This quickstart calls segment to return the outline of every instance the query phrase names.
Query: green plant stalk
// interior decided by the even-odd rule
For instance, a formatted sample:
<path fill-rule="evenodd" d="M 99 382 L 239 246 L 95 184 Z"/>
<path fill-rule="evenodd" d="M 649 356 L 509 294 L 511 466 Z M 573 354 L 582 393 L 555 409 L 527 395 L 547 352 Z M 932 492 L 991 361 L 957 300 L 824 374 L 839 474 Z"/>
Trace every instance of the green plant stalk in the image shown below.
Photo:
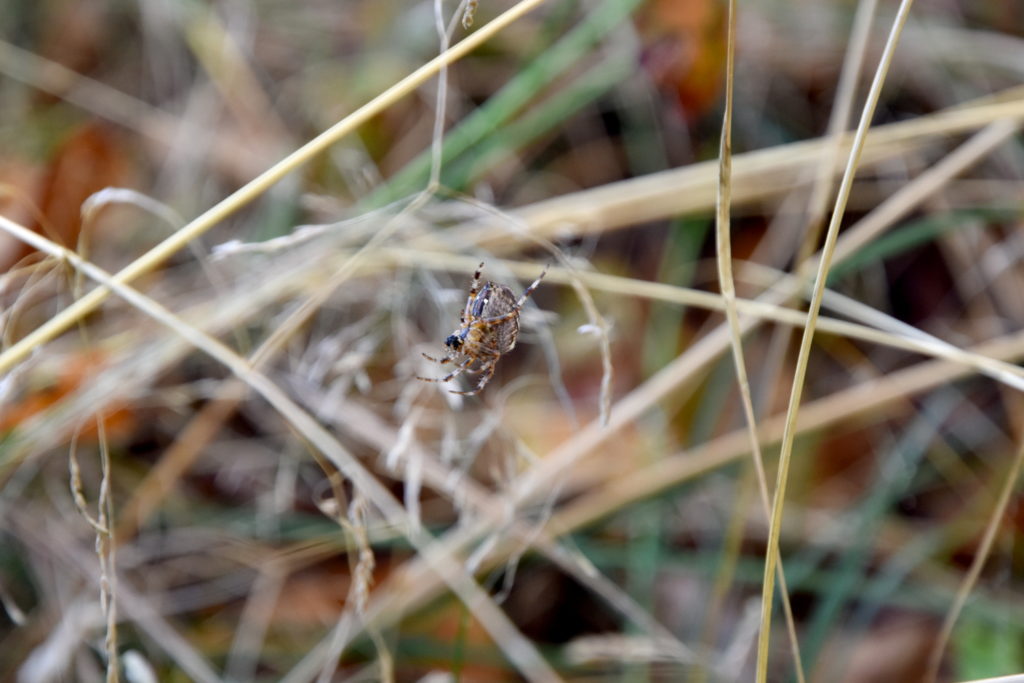
<path fill-rule="evenodd" d="M 886 234 L 877 240 L 864 246 L 847 259 L 835 265 L 829 274 L 829 284 L 833 285 L 844 277 L 869 265 L 875 265 L 886 259 L 900 255 L 920 246 L 927 244 L 945 233 L 960 229 L 970 229 L 972 224 L 978 221 L 987 221 L 1010 220 L 1020 216 L 1024 206 L 1011 208 L 986 208 L 955 210 L 940 215 L 930 216 L 910 222 Z"/>
<path fill-rule="evenodd" d="M 614 55 L 592 67 L 589 71 L 521 118 L 508 124 L 474 148 L 474 153 L 458 159 L 445 174 L 445 185 L 457 190 L 463 189 L 476 178 L 505 159 L 516 150 L 537 139 L 587 105 L 604 95 L 629 75 L 635 58 L 625 55 Z"/>
<path fill-rule="evenodd" d="M 700 219 L 675 219 L 670 225 L 663 248 L 663 254 L 658 271 L 657 282 L 685 285 L 691 284 L 696 263 L 699 259 L 700 250 L 710 224 Z M 662 302 L 651 300 L 648 310 L 648 321 L 645 327 L 642 356 L 644 376 L 651 375 L 671 361 L 679 352 L 682 336 L 685 308 L 677 306 L 667 306 Z"/>
<path fill-rule="evenodd" d="M 628 512 L 628 545 L 626 549 L 626 592 L 636 600 L 644 609 L 653 614 L 657 613 L 655 594 L 658 576 L 662 566 L 664 522 L 668 514 L 667 503 L 657 499 L 644 502 Z M 641 675 L 623 677 L 625 679 L 645 680 Z M 640 629 L 633 627 L 629 630 L 634 633 L 641 633 Z"/>
<path fill-rule="evenodd" d="M 441 158 L 443 164 L 447 164 L 464 153 L 472 150 L 521 111 L 541 90 L 582 59 L 591 54 L 592 48 L 614 28 L 627 18 L 639 4 L 641 0 L 606 0 L 603 4 L 588 13 L 581 23 L 554 45 L 546 49 L 491 98 L 446 135 Z M 427 150 L 401 170 L 385 185 L 364 201 L 364 208 L 379 207 L 423 188 L 428 181 L 431 164 L 431 154 Z"/>

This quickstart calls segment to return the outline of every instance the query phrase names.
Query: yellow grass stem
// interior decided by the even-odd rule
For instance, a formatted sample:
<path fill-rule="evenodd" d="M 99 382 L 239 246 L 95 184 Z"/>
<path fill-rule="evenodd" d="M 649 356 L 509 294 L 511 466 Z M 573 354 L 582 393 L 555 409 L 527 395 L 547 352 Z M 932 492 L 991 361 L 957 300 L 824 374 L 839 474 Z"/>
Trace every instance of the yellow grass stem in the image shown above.
<path fill-rule="evenodd" d="M 757 424 L 743 350 L 743 338 L 737 309 L 735 285 L 732 268 L 730 211 L 732 144 L 731 137 L 733 106 L 737 0 L 728 0 L 726 68 L 725 79 L 725 103 L 719 153 L 719 176 L 716 206 L 716 260 L 721 291 L 729 332 L 732 352 L 746 425 L 750 442 L 752 459 L 762 505 L 766 516 L 770 517 L 770 498 L 757 429 Z M 798 639 L 782 563 L 778 558 L 776 567 L 795 671 L 799 683 L 805 680 L 799 649 Z"/>
<path fill-rule="evenodd" d="M 995 506 L 984 531 L 981 541 L 966 575 L 958 589 L 953 602 L 946 615 L 940 633 L 936 639 L 930 654 L 926 674 L 923 680 L 930 683 L 937 679 L 944 651 L 952 635 L 955 624 L 969 596 L 972 591 L 989 556 L 996 535 L 1017 484 L 1024 462 L 1024 437 L 1019 446 L 1001 489 Z"/>
<path fill-rule="evenodd" d="M 446 51 L 428 62 L 328 129 L 296 150 L 138 258 L 112 277 L 113 284 L 124 285 L 151 271 L 188 244 L 234 213 L 260 196 L 285 176 L 328 148 L 429 80 L 442 68 L 460 59 L 515 21 L 542 4 L 546 0 L 523 0 Z M 97 309 L 110 294 L 110 287 L 104 286 L 93 290 L 0 354 L 0 375 L 6 373 L 35 349 L 48 342 Z"/>
<path fill-rule="evenodd" d="M 389 521 L 401 530 L 423 558 L 472 612 L 519 671 L 532 681 L 557 681 L 559 677 L 531 643 L 467 572 L 460 559 L 424 531 L 411 523 L 404 508 L 385 487 L 310 414 L 296 403 L 272 381 L 224 344 L 187 323 L 157 302 L 118 280 L 97 266 L 83 259 L 79 255 L 0 215 L 0 228 L 33 247 L 72 266 L 79 272 L 100 284 L 146 315 L 165 326 L 222 364 L 271 405 L 290 425 L 323 454 L 352 481 L 354 487 L 367 496 Z"/>
<path fill-rule="evenodd" d="M 767 545 L 762 595 L 761 629 L 759 633 L 756 680 L 760 683 L 767 681 L 771 619 L 774 591 L 775 570 L 785 493 L 795 436 L 800 401 L 816 324 L 838 236 L 839 228 L 852 187 L 855 174 L 878 100 L 900 35 L 912 5 L 912 0 L 902 0 L 884 49 L 858 125 L 831 218 L 818 268 L 812 296 L 797 358 L 781 447 L 776 489 Z"/>

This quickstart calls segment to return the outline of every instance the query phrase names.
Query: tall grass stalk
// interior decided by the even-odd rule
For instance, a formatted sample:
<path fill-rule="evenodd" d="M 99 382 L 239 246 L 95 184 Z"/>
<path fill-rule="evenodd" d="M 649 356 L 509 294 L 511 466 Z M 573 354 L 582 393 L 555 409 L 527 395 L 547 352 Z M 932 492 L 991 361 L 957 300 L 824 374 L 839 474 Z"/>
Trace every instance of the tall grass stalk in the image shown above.
<path fill-rule="evenodd" d="M 957 620 L 977 582 L 991 551 L 997 532 L 1004 517 L 1013 493 L 1017 486 L 1024 463 L 1024 439 L 1022 439 L 1003 484 L 968 571 L 957 590 L 953 601 L 947 612 L 939 633 L 930 652 L 924 680 L 932 682 L 937 680 L 944 653 L 951 637 Z"/>
<path fill-rule="evenodd" d="M 736 32 L 736 0 L 728 0 L 725 86 L 725 102 L 719 152 L 719 177 L 716 207 L 716 258 L 719 281 L 730 337 L 732 353 L 744 416 L 750 440 L 751 454 L 761 501 L 766 517 L 770 516 L 770 498 L 757 429 L 757 424 L 743 351 L 743 335 L 739 323 L 732 263 L 730 213 L 734 71 Z M 804 677 L 795 622 L 793 616 L 782 563 L 778 561 L 776 567 L 795 671 L 799 683 L 803 683 Z"/>
<path fill-rule="evenodd" d="M 757 664 L 757 681 L 764 683 L 767 679 L 772 606 L 774 597 L 775 569 L 786 487 L 795 436 L 800 402 L 817 318 L 819 314 L 828 274 L 836 244 L 839 228 L 852 187 L 854 177 L 886 75 L 912 4 L 912 0 L 902 0 L 886 43 L 858 125 L 822 249 L 812 296 L 797 358 L 781 447 L 777 482 L 767 545 L 762 595 L 761 629 L 759 634 Z"/>

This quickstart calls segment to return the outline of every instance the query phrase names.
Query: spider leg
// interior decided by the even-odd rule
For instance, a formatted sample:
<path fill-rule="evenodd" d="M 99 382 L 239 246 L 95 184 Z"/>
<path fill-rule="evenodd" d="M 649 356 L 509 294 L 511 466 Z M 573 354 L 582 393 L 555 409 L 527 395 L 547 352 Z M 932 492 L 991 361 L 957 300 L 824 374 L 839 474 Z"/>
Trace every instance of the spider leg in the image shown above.
<path fill-rule="evenodd" d="M 484 263 L 481 262 L 474 274 L 470 290 L 464 310 L 460 317 L 460 323 L 465 323 L 466 317 L 470 315 L 471 308 L 477 297 Z"/>
<path fill-rule="evenodd" d="M 483 373 L 474 389 L 466 391 L 459 391 L 451 390 L 451 393 L 463 395 L 474 395 L 479 393 L 487 384 L 493 376 L 495 371 L 495 367 L 500 356 L 496 355 L 488 358 L 477 372 Z"/>
<path fill-rule="evenodd" d="M 518 303 L 514 309 L 507 313 L 499 316 L 488 318 L 480 318 L 478 322 L 486 324 L 486 326 L 491 327 L 497 325 L 520 315 L 521 311 Z"/>
<path fill-rule="evenodd" d="M 517 317 L 520 313 L 523 306 L 528 298 L 541 282 L 547 271 L 547 266 L 541 274 L 527 289 L 517 302 L 511 311 L 503 315 L 490 318 L 481 318 L 479 321 L 489 326 L 497 325 Z"/>
<path fill-rule="evenodd" d="M 448 357 L 441 359 L 435 358 L 425 353 L 421 353 L 422 356 L 428 360 L 434 362 L 441 364 L 444 364 L 452 362 L 452 358 Z"/>
<path fill-rule="evenodd" d="M 477 375 L 484 371 L 487 366 L 486 362 L 480 366 L 476 368 L 467 368 L 465 371 L 466 374 L 471 375 Z"/>
<path fill-rule="evenodd" d="M 515 307 L 517 310 L 521 308 L 532 293 L 539 285 L 541 281 L 544 277 L 548 269 L 548 266 L 547 265 L 539 276 L 525 291 L 518 301 Z"/>
<path fill-rule="evenodd" d="M 475 359 L 473 357 L 469 357 L 462 363 L 457 366 L 456 369 L 443 378 L 430 378 L 417 376 L 417 379 L 428 382 L 443 383 L 449 381 L 467 369 Z"/>

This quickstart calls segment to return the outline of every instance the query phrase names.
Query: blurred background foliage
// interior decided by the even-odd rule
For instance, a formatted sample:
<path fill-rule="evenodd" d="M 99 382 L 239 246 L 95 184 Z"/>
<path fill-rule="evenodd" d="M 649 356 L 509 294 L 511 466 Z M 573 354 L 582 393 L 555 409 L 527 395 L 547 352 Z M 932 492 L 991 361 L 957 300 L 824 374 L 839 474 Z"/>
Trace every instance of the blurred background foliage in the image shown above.
<path fill-rule="evenodd" d="M 7 610 L 0 627 L 0 679 L 102 680 L 105 664 L 94 534 L 69 491 L 68 451 L 78 453 L 84 497 L 94 507 L 101 488 L 100 446 L 107 448 L 121 599 L 118 652 L 145 661 L 161 682 L 196 678 L 188 657 L 198 657 L 226 680 L 280 680 L 315 650 L 355 598 L 359 534 L 335 519 L 357 493 L 345 482 L 335 497 L 325 479 L 334 470 L 258 397 L 219 404 L 228 371 L 114 299 L 0 381 L 0 591 Z M 0 212 L 114 272 L 288 153 L 438 53 L 434 3 L 409 0 L 12 0 L 0 7 Z M 923 681 L 928 655 L 1012 465 L 1024 409 L 1020 394 L 986 377 L 968 376 L 834 419 L 800 437 L 788 492 L 782 549 L 806 673 L 816 681 Z M 449 68 L 439 192 L 391 242 L 430 232 L 446 251 L 488 261 L 488 276 L 512 283 L 511 271 L 456 229 L 490 214 L 716 158 L 722 113 L 726 6 L 718 0 L 552 0 Z M 577 331 L 588 320 L 570 289 L 546 281 L 524 315 L 523 344 L 501 364 L 486 399 L 453 402 L 440 386 L 417 383 L 420 351 L 436 353 L 462 305 L 470 271 L 415 260 L 361 272 L 335 291 L 264 371 L 317 417 L 402 499 L 409 480 L 386 460 L 406 428 L 448 468 L 496 494 L 596 416 L 603 368 L 594 339 Z M 609 504 L 566 538 L 570 546 L 703 660 L 668 655 L 581 579 L 537 553 L 502 562 L 478 575 L 516 626 L 568 679 L 749 680 L 754 639 L 748 608 L 759 599 L 767 528 L 746 459 L 736 459 L 650 495 Z M 245 356 L 253 352 L 340 262 L 429 184 L 437 81 L 394 105 L 135 285 Z M 1022 141 L 1017 134 L 834 269 L 831 288 L 963 348 L 1014 333 L 1023 323 Z M 740 2 L 733 151 L 740 154 L 825 135 L 859 2 Z M 1019 2 L 917 0 L 874 123 L 908 122 L 1015 88 L 1024 76 L 1024 14 Z M 607 441 L 524 519 L 537 526 L 565 502 L 743 427 L 733 364 L 727 353 Z M 350 642 L 329 680 L 419 679 L 434 671 L 465 681 L 514 680 L 518 676 L 469 609 L 442 591 Z M 600 273 L 716 292 L 712 196 L 700 210 L 555 236 L 564 254 Z M 939 674 L 942 681 L 1024 671 L 1024 504 L 1017 494 L 999 524 L 991 557 L 964 610 Z M 721 324 L 720 313 L 595 290 L 596 307 L 610 324 L 615 400 L 641 385 Z M 67 268 L 0 232 L 0 307 L 4 350 L 89 288 Z M 794 269 L 804 238 L 808 181 L 734 208 L 733 256 L 779 269 Z M 818 335 L 805 400 L 819 400 L 922 363 L 919 355 L 839 336 Z M 942 161 L 966 135 L 937 134 L 868 166 L 858 177 L 844 225 L 852 225 L 913 178 Z M 796 345 L 767 324 L 751 334 L 745 348 L 759 414 L 784 411 Z M 373 515 L 366 528 L 375 559 L 370 597 L 403 599 L 400 573 L 416 552 Z M 277 252 L 210 259 L 211 246 L 234 240 L 253 244 L 297 233 L 300 226 L 337 224 L 326 237 Z M 461 501 L 428 486 L 416 495 L 426 526 L 439 535 L 474 517 Z M 883 1 L 873 17 L 853 111 L 858 112 L 896 7 Z M 780 620 L 772 655 L 772 680 L 790 680 L 795 671 Z M 129 199 L 107 201 L 83 220 L 82 204 L 108 186 L 135 190 Z M 551 257 L 523 239 L 503 253 L 544 264 Z M 481 26 L 510 5 L 481 0 L 474 25 Z M 762 284 L 740 280 L 739 295 L 754 298 Z"/>

